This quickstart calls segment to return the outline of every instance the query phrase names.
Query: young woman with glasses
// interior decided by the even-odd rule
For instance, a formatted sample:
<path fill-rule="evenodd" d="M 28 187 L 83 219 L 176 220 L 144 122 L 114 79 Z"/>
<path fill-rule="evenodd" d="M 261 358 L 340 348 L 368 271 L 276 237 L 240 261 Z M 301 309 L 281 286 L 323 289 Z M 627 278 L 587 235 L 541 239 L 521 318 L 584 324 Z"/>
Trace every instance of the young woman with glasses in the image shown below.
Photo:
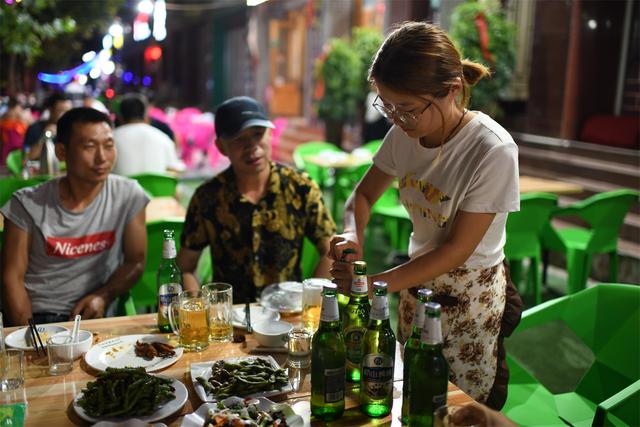
<path fill-rule="evenodd" d="M 372 166 L 355 189 L 345 207 L 344 232 L 332 239 L 333 274 L 342 291 L 347 291 L 350 282 L 351 268 L 348 262 L 341 261 L 345 249 L 355 249 L 355 255 L 346 255 L 346 261 L 363 258 L 364 231 L 373 205 L 387 188 L 397 179 L 401 201 L 409 213 L 413 226 L 408 252 L 410 259 L 406 263 L 369 277 L 369 281 L 386 280 L 390 292 L 400 292 L 399 337 L 404 342 L 410 333 L 415 307 L 417 290 L 422 287 L 430 288 L 443 307 L 442 317 L 446 356 L 449 361 L 452 381 L 475 399 L 494 407 L 502 407 L 507 391 L 499 395 L 494 390 L 499 376 L 504 383 L 497 356 L 501 343 L 500 333 L 504 315 L 508 278 L 504 265 L 505 224 L 508 212 L 519 210 L 518 149 L 512 138 L 497 122 L 481 112 L 466 110 L 471 86 L 490 74 L 488 69 L 480 64 L 461 58 L 447 34 L 433 24 L 409 22 L 394 30 L 386 39 L 378 51 L 369 72 L 369 78 L 378 95 L 373 105 L 394 124 L 374 158 Z M 515 310 L 515 325 L 519 320 L 519 311 Z"/>

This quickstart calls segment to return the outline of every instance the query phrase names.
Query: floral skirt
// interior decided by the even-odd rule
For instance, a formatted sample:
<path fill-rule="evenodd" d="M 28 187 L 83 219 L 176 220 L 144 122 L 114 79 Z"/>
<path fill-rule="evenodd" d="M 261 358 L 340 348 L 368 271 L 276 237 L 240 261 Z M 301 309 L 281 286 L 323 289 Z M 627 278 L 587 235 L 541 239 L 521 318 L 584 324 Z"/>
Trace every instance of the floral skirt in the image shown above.
<path fill-rule="evenodd" d="M 417 288 L 429 288 L 434 292 L 435 300 L 442 304 L 442 330 L 444 342 L 444 354 L 448 361 L 450 370 L 450 380 L 477 401 L 486 402 L 496 377 L 498 340 L 505 303 L 505 295 L 507 280 L 504 267 L 501 263 L 489 268 L 472 269 L 461 267 L 456 269 L 420 286 L 400 291 L 398 337 L 401 342 L 405 342 L 411 332 L 413 319 L 415 312 Z"/>

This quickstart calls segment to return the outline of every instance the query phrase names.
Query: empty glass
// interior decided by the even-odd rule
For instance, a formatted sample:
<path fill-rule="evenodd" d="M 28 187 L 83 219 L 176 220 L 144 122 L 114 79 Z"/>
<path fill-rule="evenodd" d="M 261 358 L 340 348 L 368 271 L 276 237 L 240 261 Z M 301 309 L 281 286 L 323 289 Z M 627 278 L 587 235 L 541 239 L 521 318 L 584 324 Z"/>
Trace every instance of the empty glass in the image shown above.
<path fill-rule="evenodd" d="M 210 330 L 209 338 L 211 342 L 228 342 L 232 341 L 233 335 L 233 323 L 232 325 L 233 314 L 232 310 L 233 298 L 232 286 L 229 283 L 215 282 L 204 284 L 204 287 L 209 294 L 209 332 Z"/>
<path fill-rule="evenodd" d="M 47 338 L 47 349 L 49 364 L 49 375 L 63 375 L 71 372 L 73 368 L 73 348 L 74 346 L 72 338 L 68 335 L 55 335 Z"/>
<path fill-rule="evenodd" d="M 288 365 L 294 367 L 306 367 L 310 365 L 310 354 L 312 334 L 308 331 L 303 329 L 293 329 L 288 334 L 288 341 L 287 345 L 288 351 Z"/>
<path fill-rule="evenodd" d="M 6 350 L 0 350 L 0 389 L 2 392 L 16 389 L 22 386 L 24 382 L 24 374 L 25 358 L 23 350 L 11 349 Z"/>

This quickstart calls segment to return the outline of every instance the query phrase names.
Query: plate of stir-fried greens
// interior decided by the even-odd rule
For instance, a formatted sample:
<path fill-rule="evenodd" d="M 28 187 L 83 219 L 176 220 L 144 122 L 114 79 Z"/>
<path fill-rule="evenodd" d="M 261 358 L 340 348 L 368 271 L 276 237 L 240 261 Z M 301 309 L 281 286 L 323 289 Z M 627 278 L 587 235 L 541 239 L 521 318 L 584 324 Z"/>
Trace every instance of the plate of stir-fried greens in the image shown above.
<path fill-rule="evenodd" d="M 185 386 L 178 380 L 164 376 L 148 374 L 142 366 L 137 368 L 109 368 L 98 374 L 96 381 L 91 381 L 76 397 L 73 402 L 73 409 L 83 419 L 91 422 L 106 421 L 122 421 L 135 418 L 145 422 L 153 422 L 167 417 L 178 411 L 186 402 L 188 398 L 188 392 Z"/>
<path fill-rule="evenodd" d="M 304 427 L 305 423 L 302 417 L 296 414 L 290 406 L 286 404 L 275 403 L 263 397 L 257 398 L 241 398 L 233 396 L 215 403 L 206 403 L 200 406 L 197 411 L 186 416 L 183 420 L 181 427 Z"/>

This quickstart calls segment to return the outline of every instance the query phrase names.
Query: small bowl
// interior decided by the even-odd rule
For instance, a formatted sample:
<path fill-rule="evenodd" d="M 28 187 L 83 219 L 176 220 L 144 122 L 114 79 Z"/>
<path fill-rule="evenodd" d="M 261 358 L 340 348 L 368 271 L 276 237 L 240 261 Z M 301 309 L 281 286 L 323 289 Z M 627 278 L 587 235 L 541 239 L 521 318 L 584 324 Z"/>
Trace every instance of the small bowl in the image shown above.
<path fill-rule="evenodd" d="M 266 347 L 282 347 L 287 343 L 288 337 L 288 333 L 293 329 L 293 325 L 284 321 L 265 321 L 253 325 L 253 334 L 260 345 Z"/>
<path fill-rule="evenodd" d="M 79 330 L 78 337 L 78 342 L 73 345 L 72 356 L 74 360 L 83 356 L 91 348 L 93 341 L 93 336 L 92 332 L 84 330 Z M 54 336 L 71 336 L 71 331 L 65 331 L 54 334 Z"/>

